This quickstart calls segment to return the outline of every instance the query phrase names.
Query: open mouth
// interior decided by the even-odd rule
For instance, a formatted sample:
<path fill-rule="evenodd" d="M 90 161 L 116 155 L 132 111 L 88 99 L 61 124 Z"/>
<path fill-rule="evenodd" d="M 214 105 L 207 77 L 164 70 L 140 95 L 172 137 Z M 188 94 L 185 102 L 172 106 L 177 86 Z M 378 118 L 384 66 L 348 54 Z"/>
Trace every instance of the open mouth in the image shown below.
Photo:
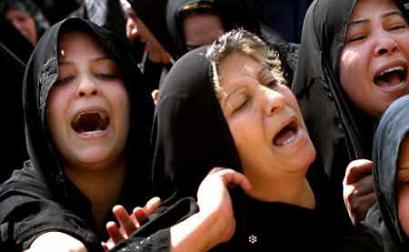
<path fill-rule="evenodd" d="M 74 131 L 80 134 L 87 133 L 89 133 L 106 130 L 110 122 L 110 120 L 108 116 L 104 113 L 99 111 L 85 111 L 87 112 L 82 112 L 77 115 L 72 122 L 71 125 Z"/>
<path fill-rule="evenodd" d="M 298 130 L 298 125 L 296 120 L 292 120 L 292 121 L 281 129 L 275 136 L 273 140 L 273 144 L 277 146 L 285 146 L 291 143 L 296 137 Z"/>
<path fill-rule="evenodd" d="M 407 68 L 402 66 L 399 66 L 395 67 L 389 68 L 376 75 L 374 78 L 374 82 L 377 86 L 384 87 L 391 87 L 395 86 L 400 85 L 406 81 L 407 72 Z"/>

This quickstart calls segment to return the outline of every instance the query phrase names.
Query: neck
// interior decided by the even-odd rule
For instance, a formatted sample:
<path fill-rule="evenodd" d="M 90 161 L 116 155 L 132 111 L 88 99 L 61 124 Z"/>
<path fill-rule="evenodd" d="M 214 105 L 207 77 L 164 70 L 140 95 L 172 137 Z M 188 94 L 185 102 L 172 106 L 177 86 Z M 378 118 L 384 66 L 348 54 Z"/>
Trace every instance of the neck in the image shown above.
<path fill-rule="evenodd" d="M 92 209 L 95 222 L 99 230 L 104 230 L 105 222 L 105 217 L 117 200 L 120 194 L 125 177 L 126 167 L 126 163 L 124 159 L 103 168 L 94 169 L 65 166 L 64 170 L 66 174 L 70 179 L 90 201 L 92 205 Z"/>
<path fill-rule="evenodd" d="M 310 209 L 315 209 L 315 197 L 310 185 L 305 176 L 302 176 L 294 178 L 288 176 L 288 178 L 282 179 L 270 179 L 266 181 L 259 183 L 253 183 L 253 188 L 248 194 L 253 197 L 259 200 L 269 202 L 281 202 L 299 206 Z"/>

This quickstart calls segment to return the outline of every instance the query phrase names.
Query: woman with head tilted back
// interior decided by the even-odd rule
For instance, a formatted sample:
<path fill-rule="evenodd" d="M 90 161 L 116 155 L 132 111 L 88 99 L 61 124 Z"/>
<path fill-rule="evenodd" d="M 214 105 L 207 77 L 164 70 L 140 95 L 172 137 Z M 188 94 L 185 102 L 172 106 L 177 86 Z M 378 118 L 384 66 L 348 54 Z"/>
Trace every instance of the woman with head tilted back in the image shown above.
<path fill-rule="evenodd" d="M 252 186 L 245 191 L 239 190 L 228 191 L 231 198 L 221 208 L 230 211 L 235 232 L 230 233 L 231 239 L 214 249 L 222 251 L 289 251 L 317 249 L 324 249 L 341 237 L 336 230 L 325 226 L 333 221 L 316 197 L 313 186 L 305 176 L 315 157 L 315 149 L 311 142 L 295 98 L 289 89 L 285 86 L 277 57 L 259 38 L 243 30 L 235 30 L 222 36 L 209 49 L 201 48 L 182 57 L 171 70 L 161 90 L 161 98 L 158 104 L 158 128 L 154 158 L 154 177 L 159 195 L 176 198 L 188 195 L 195 195 L 200 182 L 213 167 L 227 167 L 240 172 L 249 180 Z M 201 184 L 197 195 L 199 205 L 204 203 L 206 198 L 217 197 L 213 188 L 205 186 L 211 181 L 230 169 L 215 168 Z M 218 219 L 215 213 L 215 224 Z M 370 249 L 377 249 L 376 245 Z"/>
<path fill-rule="evenodd" d="M 387 0 L 359 0 L 355 1 L 319 0 L 312 4 L 305 18 L 300 54 L 300 59 L 293 83 L 293 90 L 297 97 L 313 142 L 316 146 L 318 160 L 322 161 L 324 168 L 322 172 L 330 186 L 325 190 L 329 197 L 334 198 L 340 218 L 346 225 L 349 221 L 344 207 L 341 203 L 343 178 L 349 162 L 357 159 L 370 158 L 371 148 L 375 122 L 392 101 L 409 92 L 408 68 L 409 64 L 409 38 L 408 13 L 401 1 Z M 367 210 L 375 201 L 372 172 L 372 163 L 367 160 L 359 160 L 350 164 L 344 182 L 346 186 L 346 199 L 353 222 L 358 223 L 365 217 Z"/>

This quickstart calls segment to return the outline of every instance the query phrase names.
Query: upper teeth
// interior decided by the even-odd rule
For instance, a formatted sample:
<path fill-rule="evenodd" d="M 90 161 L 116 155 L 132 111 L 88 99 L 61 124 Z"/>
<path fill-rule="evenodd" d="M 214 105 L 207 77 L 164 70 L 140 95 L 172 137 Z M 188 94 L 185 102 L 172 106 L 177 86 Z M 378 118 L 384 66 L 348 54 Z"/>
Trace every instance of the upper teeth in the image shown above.
<path fill-rule="evenodd" d="M 383 75 L 390 72 L 395 71 L 404 71 L 404 68 L 401 66 L 396 66 L 398 67 L 393 67 L 385 70 L 378 75 Z"/>

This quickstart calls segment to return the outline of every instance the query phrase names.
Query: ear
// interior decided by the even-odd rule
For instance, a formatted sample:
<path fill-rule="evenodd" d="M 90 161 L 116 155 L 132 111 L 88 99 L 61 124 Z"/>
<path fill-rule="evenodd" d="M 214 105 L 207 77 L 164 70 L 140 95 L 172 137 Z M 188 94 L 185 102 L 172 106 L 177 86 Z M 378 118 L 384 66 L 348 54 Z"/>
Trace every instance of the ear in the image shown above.
<path fill-rule="evenodd" d="M 157 104 L 160 94 L 160 93 L 159 89 L 154 89 L 151 93 L 152 98 L 155 105 Z"/>

